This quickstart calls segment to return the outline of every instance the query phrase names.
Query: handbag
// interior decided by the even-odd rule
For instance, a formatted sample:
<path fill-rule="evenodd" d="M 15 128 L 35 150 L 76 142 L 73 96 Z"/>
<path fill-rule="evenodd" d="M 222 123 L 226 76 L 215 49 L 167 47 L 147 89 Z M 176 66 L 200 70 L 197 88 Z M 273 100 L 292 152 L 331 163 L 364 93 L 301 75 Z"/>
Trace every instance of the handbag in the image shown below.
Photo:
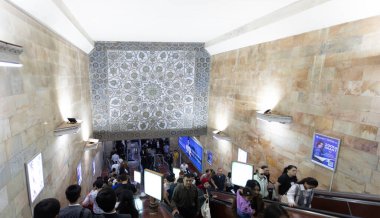
<path fill-rule="evenodd" d="M 201 207 L 201 213 L 203 217 L 204 218 L 211 218 L 210 208 L 209 205 L 209 198 L 206 198 L 206 199 L 202 206 Z"/>
<path fill-rule="evenodd" d="M 280 202 L 286 204 L 290 203 L 288 202 L 287 193 L 285 193 L 285 194 L 281 196 Z"/>

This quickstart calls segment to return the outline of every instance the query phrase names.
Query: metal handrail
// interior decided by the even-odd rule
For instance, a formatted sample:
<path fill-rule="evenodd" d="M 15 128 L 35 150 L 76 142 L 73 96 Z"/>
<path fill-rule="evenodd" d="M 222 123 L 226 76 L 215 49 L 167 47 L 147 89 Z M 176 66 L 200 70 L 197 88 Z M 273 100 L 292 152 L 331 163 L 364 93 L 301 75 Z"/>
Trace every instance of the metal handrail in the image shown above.
<path fill-rule="evenodd" d="M 330 199 L 338 201 L 353 203 L 363 204 L 368 205 L 380 206 L 380 202 L 376 202 L 363 200 L 360 200 L 348 198 L 337 197 L 329 196 L 318 195 L 313 197 L 316 198 L 314 197 L 325 199 Z"/>
<path fill-rule="evenodd" d="M 292 207 L 290 207 L 286 204 L 275 201 L 274 201 L 263 199 L 264 202 L 268 204 L 277 203 L 281 204 L 281 206 L 285 207 L 287 210 L 294 211 L 311 214 L 313 215 L 317 215 L 325 217 L 329 217 L 348 218 L 354 218 L 355 216 L 338 213 L 327 211 L 310 208 Z M 232 204 L 231 202 L 220 199 L 210 198 L 210 201 L 215 201 L 223 203 L 227 206 Z M 222 193 L 228 195 L 235 196 L 233 193 L 225 192 L 214 191 L 211 193 Z"/>
<path fill-rule="evenodd" d="M 359 200 L 376 202 L 380 202 L 380 198 L 378 195 L 364 194 L 358 193 L 340 192 L 330 192 L 316 189 L 314 193 L 314 196 L 318 196 L 335 197 L 351 199 Z"/>

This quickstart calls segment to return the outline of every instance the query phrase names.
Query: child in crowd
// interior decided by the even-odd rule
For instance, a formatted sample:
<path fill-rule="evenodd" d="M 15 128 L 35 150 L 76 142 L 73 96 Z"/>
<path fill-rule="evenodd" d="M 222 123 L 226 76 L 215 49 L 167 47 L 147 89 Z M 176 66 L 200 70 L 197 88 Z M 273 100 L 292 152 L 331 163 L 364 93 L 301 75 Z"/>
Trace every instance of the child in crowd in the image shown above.
<path fill-rule="evenodd" d="M 236 203 L 237 215 L 239 218 L 251 218 L 254 213 L 254 211 L 251 206 L 252 194 L 252 192 L 250 188 L 249 188 L 246 187 L 241 190 L 238 190 L 236 199 Z"/>

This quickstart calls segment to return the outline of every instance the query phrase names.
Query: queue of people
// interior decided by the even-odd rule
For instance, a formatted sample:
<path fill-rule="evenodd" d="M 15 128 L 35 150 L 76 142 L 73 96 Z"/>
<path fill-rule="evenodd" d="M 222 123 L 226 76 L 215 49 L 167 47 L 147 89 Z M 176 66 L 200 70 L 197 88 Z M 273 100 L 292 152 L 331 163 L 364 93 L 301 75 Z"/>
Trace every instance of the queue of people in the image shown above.
<path fill-rule="evenodd" d="M 318 181 L 315 178 L 307 177 L 299 181 L 297 180 L 297 166 L 291 165 L 284 168 L 283 172 L 278 178 L 276 182 L 270 181 L 270 174 L 268 166 L 264 165 L 257 169 L 252 180 L 248 180 L 245 187 L 240 187 L 234 186 L 231 182 L 231 172 L 228 172 L 227 176 L 223 173 L 223 169 L 218 168 L 216 172 L 212 169 L 206 169 L 204 174 L 199 177 L 195 174 L 190 173 L 187 163 L 182 163 L 181 168 L 180 179 L 184 178 L 178 186 L 170 174 L 165 180 L 165 201 L 173 207 L 173 213 L 178 213 L 184 217 L 195 217 L 189 211 L 195 211 L 193 207 L 197 205 L 202 205 L 206 198 L 213 197 L 210 191 L 225 191 L 235 193 L 236 197 L 233 206 L 236 216 L 242 218 L 256 216 L 260 214 L 264 214 L 264 204 L 263 199 L 273 200 L 285 203 L 291 207 L 311 207 L 314 190 L 318 185 Z M 178 196 L 182 196 L 180 205 L 183 206 L 186 201 L 188 208 L 184 209 L 177 206 Z M 195 188 L 198 188 L 198 204 L 195 200 Z M 282 210 L 277 207 L 277 210 L 281 212 Z M 188 199 L 183 201 L 182 197 Z M 170 196 L 177 196 L 174 199 Z M 190 197 L 189 193 L 194 193 Z"/>
<path fill-rule="evenodd" d="M 198 217 L 202 205 L 210 199 L 217 197 L 215 192 L 229 192 L 235 194 L 235 198 L 231 208 L 236 216 L 242 218 L 255 217 L 259 215 L 266 217 L 289 217 L 284 209 L 278 204 L 273 204 L 265 209 L 263 199 L 276 200 L 291 207 L 311 207 L 314 190 L 318 185 L 318 181 L 310 176 L 298 181 L 297 175 L 297 167 L 293 165 L 286 166 L 282 173 L 274 183 L 271 179 L 269 167 L 264 165 L 257 169 L 252 180 L 247 181 L 245 187 L 238 187 L 231 182 L 231 172 L 225 173 L 221 167 L 216 170 L 208 169 L 201 175 L 190 171 L 188 163 L 182 163 L 180 167 L 181 171 L 177 179 L 169 165 L 169 174 L 165 176 L 163 187 L 164 187 L 163 200 L 172 210 L 173 217 L 179 215 L 184 218 Z M 37 204 L 34 209 L 34 217 L 57 217 L 74 217 L 82 218 L 95 217 L 130 217 L 135 218 L 140 217 L 133 198 L 137 191 L 135 185 L 130 182 L 128 162 L 124 161 L 118 151 L 122 148 L 114 149 L 110 157 L 112 164 L 109 176 L 103 178 L 99 177 L 93 184 L 93 189 L 85 198 L 83 202 L 79 202 L 81 190 L 80 185 L 72 185 L 67 188 L 65 193 L 69 206 L 61 209 L 59 203 L 56 199 L 46 199 Z M 141 152 L 141 162 L 144 168 L 154 169 L 154 159 L 150 160 L 149 146 L 156 146 L 157 150 L 161 148 L 159 140 L 154 143 L 147 143 Z M 171 154 L 170 149 L 162 147 L 162 152 L 167 155 Z M 147 164 L 143 164 L 144 158 Z"/>
<path fill-rule="evenodd" d="M 34 218 L 56 218 L 54 217 L 63 218 L 106 218 L 110 217 L 115 218 L 138 218 L 139 214 L 135 204 L 134 197 L 133 197 L 137 190 L 134 185 L 129 182 L 129 178 L 126 174 L 122 174 L 119 182 L 116 184 L 109 182 L 107 177 L 104 178 L 98 177 L 93 184 L 93 188 L 85 198 L 83 202 L 80 202 L 81 192 L 81 186 L 75 184 L 68 186 L 65 192 L 66 198 L 69 203 L 67 207 L 61 208 L 58 200 L 54 198 L 48 198 L 41 201 L 34 207 Z"/>

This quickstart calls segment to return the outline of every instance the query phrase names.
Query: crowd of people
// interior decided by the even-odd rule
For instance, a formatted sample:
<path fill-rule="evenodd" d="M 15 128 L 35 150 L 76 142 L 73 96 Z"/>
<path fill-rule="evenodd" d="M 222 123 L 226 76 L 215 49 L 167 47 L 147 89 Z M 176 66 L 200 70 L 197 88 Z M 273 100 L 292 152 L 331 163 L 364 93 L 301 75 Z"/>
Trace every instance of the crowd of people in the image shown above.
<path fill-rule="evenodd" d="M 291 207 L 311 207 L 311 202 L 313 197 L 314 189 L 318 186 L 318 182 L 315 178 L 307 177 L 299 181 L 296 176 L 297 172 L 297 167 L 293 165 L 286 166 L 281 174 L 275 183 L 270 180 L 270 174 L 268 166 L 264 165 L 257 169 L 252 180 L 247 181 L 245 187 L 240 187 L 232 184 L 231 179 L 231 171 L 225 175 L 222 168 L 218 168 L 216 172 L 212 169 L 206 169 L 205 173 L 198 177 L 196 173 L 191 173 L 186 162 L 180 166 L 181 172 L 176 181 L 173 174 L 169 174 L 164 181 L 164 202 L 168 204 L 173 210 L 173 215 L 178 214 L 185 218 L 196 217 L 200 207 L 207 198 L 214 197 L 210 192 L 217 193 L 214 191 L 231 192 L 236 194 L 232 207 L 235 215 L 240 218 L 250 217 L 260 215 L 266 217 L 274 217 L 265 215 L 264 204 L 263 199 L 278 201 L 286 204 Z M 272 209 L 279 208 L 282 206 L 273 206 Z"/>
<path fill-rule="evenodd" d="M 107 177 L 98 177 L 93 184 L 93 188 L 87 195 L 84 200 L 80 203 L 81 191 L 81 186 L 74 184 L 67 187 L 65 192 L 66 198 L 69 203 L 67 207 L 61 208 L 58 200 L 54 198 L 48 198 L 41 201 L 34 207 L 34 218 L 53 218 L 57 217 L 62 218 L 110 218 L 108 217 L 117 218 L 139 218 L 139 212 L 135 205 L 134 196 L 137 192 L 135 185 L 130 182 L 129 176 L 125 173 L 119 175 L 116 182 L 113 181 Z"/>
<path fill-rule="evenodd" d="M 224 174 L 222 167 L 216 170 L 208 169 L 201 175 L 190 171 L 188 163 L 182 163 L 180 167 L 181 171 L 177 179 L 173 172 L 172 167 L 168 160 L 169 172 L 164 179 L 163 203 L 172 210 L 172 215 L 187 218 L 197 217 L 201 211 L 201 206 L 211 198 L 216 198 L 217 192 L 227 192 L 235 194 L 232 204 L 232 210 L 236 217 L 242 218 L 255 217 L 289 217 L 280 204 L 273 203 L 265 209 L 263 199 L 278 201 L 292 207 L 311 207 L 314 190 L 318 185 L 318 181 L 310 176 L 298 181 L 297 176 L 297 167 L 293 165 L 286 166 L 276 181 L 272 181 L 268 166 L 264 165 L 256 170 L 252 180 L 247 181 L 245 187 L 240 187 L 231 183 L 231 172 Z M 109 175 L 104 177 L 98 177 L 93 184 L 93 188 L 80 203 L 81 186 L 77 185 L 71 185 L 65 190 L 66 198 L 69 204 L 67 207 L 61 208 L 58 200 L 52 198 L 44 199 L 34 207 L 34 218 L 60 217 L 64 218 L 113 217 L 129 217 L 136 218 L 140 216 L 135 204 L 134 196 L 137 192 L 136 186 L 131 182 L 128 161 L 124 161 L 120 153 L 126 147 L 116 146 L 110 155 L 111 169 Z M 150 149 L 155 149 L 155 153 L 163 154 L 166 159 L 171 153 L 162 140 L 163 147 L 159 141 L 147 141 L 142 148 L 141 154 L 141 165 L 145 156 L 148 163 L 142 167 L 156 170 L 155 163 L 149 163 L 156 159 L 148 160 L 151 154 Z"/>

